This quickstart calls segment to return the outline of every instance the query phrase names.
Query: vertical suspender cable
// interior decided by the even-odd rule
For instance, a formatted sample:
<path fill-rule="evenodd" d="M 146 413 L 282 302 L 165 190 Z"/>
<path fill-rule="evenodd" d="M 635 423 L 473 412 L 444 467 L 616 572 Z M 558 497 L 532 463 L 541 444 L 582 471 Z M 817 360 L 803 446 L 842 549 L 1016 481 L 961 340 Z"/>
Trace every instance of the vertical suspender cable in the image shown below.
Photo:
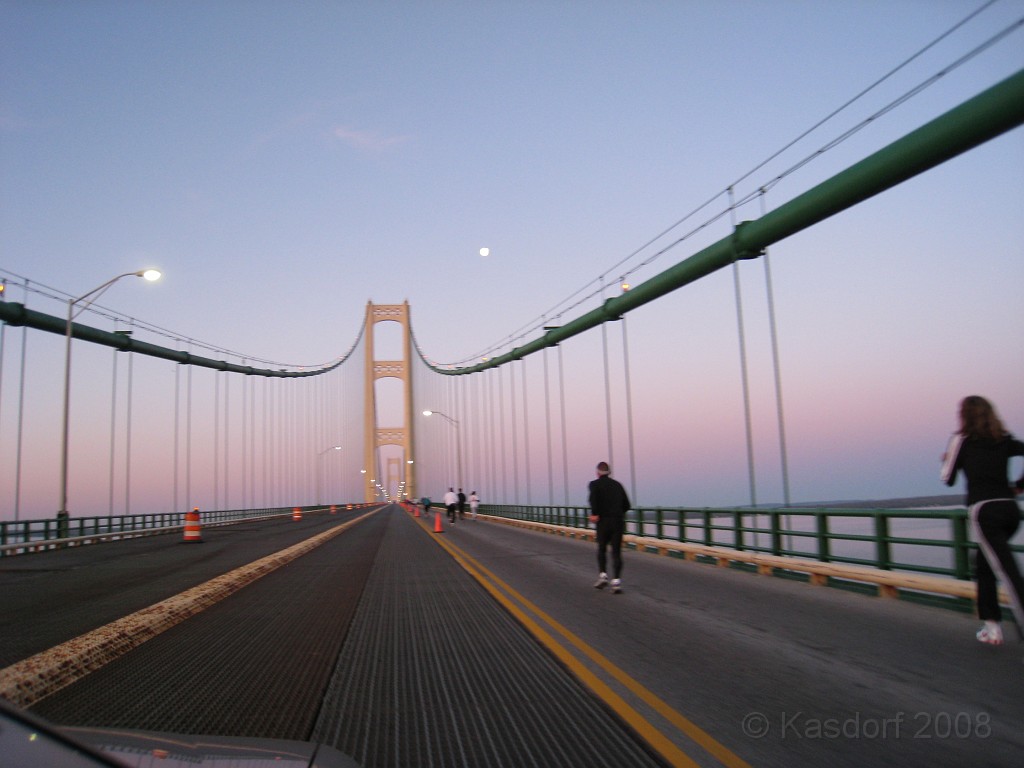
<path fill-rule="evenodd" d="M 128 373 L 126 389 L 126 428 L 125 451 L 125 504 L 124 515 L 131 514 L 130 497 L 131 482 L 132 434 L 133 377 L 134 357 L 134 352 L 128 351 Z"/>
<path fill-rule="evenodd" d="M 567 446 L 566 410 L 565 405 L 564 375 L 564 371 L 562 351 L 562 346 L 559 344 L 558 349 L 559 373 L 559 379 L 561 410 L 561 431 L 563 462 L 562 460 L 563 472 L 564 502 L 567 507 L 569 504 L 568 453 Z"/>
<path fill-rule="evenodd" d="M 520 485 L 519 480 L 518 447 L 516 393 L 514 363 L 508 363 L 509 379 L 509 390 L 511 438 L 513 469 L 513 498 L 515 504 L 519 504 L 519 489 Z"/>
<path fill-rule="evenodd" d="M 607 460 L 610 465 L 614 467 L 613 443 L 612 430 L 612 414 L 608 350 L 607 327 L 606 323 L 602 323 L 601 328 L 603 355 L 606 410 L 606 419 L 607 441 L 608 448 L 607 455 Z"/>
<path fill-rule="evenodd" d="M 551 424 L 548 354 L 548 349 L 546 346 L 542 352 L 543 360 L 544 392 L 545 408 L 546 450 L 546 461 L 548 477 L 548 504 L 554 505 L 553 466 Z"/>
<path fill-rule="evenodd" d="M 778 451 L 782 469 L 782 501 L 786 507 L 790 506 L 790 464 L 785 447 L 785 416 L 782 410 L 782 376 L 779 364 L 778 343 L 778 332 L 775 322 L 775 293 L 772 287 L 771 276 L 771 265 L 768 260 L 768 251 L 766 247 L 764 256 L 765 274 L 765 289 L 768 294 L 768 325 L 771 332 L 771 348 L 772 366 L 775 371 L 775 409 L 778 420 Z M 762 187 L 761 192 L 761 216 L 766 214 L 765 191 Z"/>
<path fill-rule="evenodd" d="M 231 509 L 230 492 L 230 431 L 231 410 L 230 389 L 231 375 L 225 372 L 224 379 L 224 461 L 223 484 L 224 492 L 222 509 Z"/>
<path fill-rule="evenodd" d="M 282 452 L 280 456 L 285 474 L 285 495 L 282 505 L 293 506 L 298 502 L 296 481 L 293 458 L 295 453 L 295 433 L 296 425 L 294 407 L 294 391 L 296 383 L 294 379 L 284 379 L 287 384 L 283 394 L 282 410 L 280 416 L 280 420 L 282 439 Z M 373 467 L 367 467 L 368 471 L 372 471 Z"/>
<path fill-rule="evenodd" d="M 474 458 L 473 462 L 474 468 L 472 474 L 471 491 L 480 487 L 483 474 L 482 467 L 483 453 L 482 455 L 483 443 L 481 409 L 481 388 L 482 378 L 478 376 L 471 376 L 472 388 L 472 409 L 473 437 L 470 453 Z"/>
<path fill-rule="evenodd" d="M 246 393 L 246 386 L 247 382 L 246 378 L 241 378 L 241 492 L 241 508 L 245 510 L 246 504 L 248 484 L 248 405 Z M 240 363 L 244 366 L 247 362 L 245 358 L 242 358 Z"/>
<path fill-rule="evenodd" d="M 271 443 L 269 426 L 272 415 L 271 401 L 269 396 L 270 382 L 266 377 L 261 380 L 262 398 L 262 449 L 261 454 L 262 462 L 261 507 L 265 509 L 272 506 L 268 485 L 271 481 L 269 470 L 269 447 Z"/>
<path fill-rule="evenodd" d="M 499 369 L 495 368 L 486 373 L 487 381 L 487 435 L 490 446 L 489 456 L 490 462 L 490 499 L 493 503 L 498 501 L 498 447 L 495 443 L 495 378 L 498 374 Z"/>
<path fill-rule="evenodd" d="M 174 424 L 172 480 L 173 488 L 172 497 L 173 501 L 172 510 L 177 510 L 179 501 L 179 469 L 180 447 L 180 374 L 182 365 L 179 363 L 174 366 Z"/>
<path fill-rule="evenodd" d="M 624 315 L 621 319 L 624 369 L 627 424 L 628 443 L 631 485 L 631 500 L 635 506 L 637 502 L 634 429 L 631 388 L 631 381 L 626 318 Z"/>
<path fill-rule="evenodd" d="M 113 353 L 110 416 L 109 461 L 108 484 L 108 515 L 113 516 L 114 512 L 115 451 L 116 437 L 116 397 L 118 378 L 117 370 L 119 350 L 115 349 Z"/>
<path fill-rule="evenodd" d="M 768 251 L 766 248 L 763 258 L 766 286 L 775 384 L 778 428 L 784 503 L 787 507 L 791 504 L 788 468 L 788 458 L 785 434 L 785 426 L 778 340 L 773 289 Z M 766 212 L 765 190 L 761 189 L 761 215 L 764 216 Z"/>
<path fill-rule="evenodd" d="M 5 334 L 7 323 L 0 323 L 0 428 L 2 428 L 2 410 L 3 401 L 2 392 L 4 360 L 5 340 Z M 3 281 L 3 287 L 6 288 L 6 281 Z M 17 504 L 14 508 L 17 510 Z M 15 518 L 17 521 L 17 512 Z"/>
<path fill-rule="evenodd" d="M 524 358 L 520 362 L 522 374 L 523 420 L 524 421 L 523 436 L 526 495 L 525 503 L 529 506 L 531 503 L 531 478 L 530 465 L 529 420 L 527 389 L 527 383 L 526 362 Z"/>
<path fill-rule="evenodd" d="M 478 474 L 475 468 L 477 457 L 475 447 L 477 442 L 474 438 L 474 434 L 478 426 L 473 414 L 475 403 L 473 391 L 476 385 L 474 379 L 465 377 L 457 377 L 461 382 L 461 398 L 463 403 L 462 410 L 464 417 L 463 423 L 466 427 L 466 432 L 462 435 L 465 466 L 464 487 L 467 497 L 476 486 Z"/>
<path fill-rule="evenodd" d="M 219 371 L 214 374 L 215 387 L 214 410 L 213 418 L 214 428 L 214 436 L 213 459 L 214 477 L 213 500 L 215 509 L 220 509 L 219 483 L 220 471 L 220 431 L 221 427 L 220 418 L 220 373 Z"/>
<path fill-rule="evenodd" d="M 482 498 L 493 499 L 493 487 L 487 479 L 490 459 L 490 450 L 488 442 L 488 429 L 487 420 L 488 416 L 487 397 L 487 377 L 484 372 L 475 377 L 477 382 L 478 422 L 478 441 L 477 445 L 478 459 L 478 477 L 476 490 Z"/>
<path fill-rule="evenodd" d="M 507 468 L 507 446 L 505 434 L 505 411 L 504 388 L 503 377 L 500 366 L 498 369 L 498 398 L 499 428 L 499 443 L 501 450 L 500 460 L 498 464 L 501 477 L 502 495 L 502 502 L 507 504 L 510 499 L 507 486 L 508 475 Z"/>
<path fill-rule="evenodd" d="M 279 452 L 279 459 L 281 463 L 283 480 L 282 489 L 283 493 L 282 506 L 293 506 L 297 502 L 294 467 L 289 457 L 294 456 L 294 433 L 295 425 L 293 404 L 295 380 L 291 379 L 282 380 L 285 385 L 281 395 L 281 407 L 279 411 L 279 426 L 281 437 L 281 444 Z M 366 469 L 371 472 L 374 467 L 371 466 Z"/>
<path fill-rule="evenodd" d="M 25 389 L 27 334 L 27 326 L 22 326 L 22 334 L 21 353 L 19 379 L 19 410 L 17 434 L 16 469 L 14 512 L 14 520 L 18 522 L 20 515 L 20 507 L 23 449 L 24 415 L 25 405 L 24 401 Z"/>
<path fill-rule="evenodd" d="M 451 425 L 442 424 L 441 427 L 443 436 L 444 454 L 446 458 L 446 486 L 453 486 L 457 484 L 456 476 L 457 456 L 457 446 L 453 438 Z M 450 377 L 444 377 L 443 382 L 442 408 L 445 415 L 454 413 L 452 406 L 453 402 L 452 391 L 453 383 Z"/>
<path fill-rule="evenodd" d="M 461 430 L 465 423 L 462 416 L 462 406 L 461 377 L 450 377 L 446 377 L 449 384 L 451 403 L 451 409 L 449 413 L 454 415 L 456 422 L 455 429 L 450 430 L 454 438 L 456 466 L 455 477 L 455 488 L 456 492 L 463 486 L 465 468 L 462 463 L 464 458 L 461 452 L 462 437 Z"/>
<path fill-rule="evenodd" d="M 747 361 L 740 281 L 739 268 L 734 256 L 732 264 L 736 309 L 744 409 L 744 417 L 748 465 L 748 471 L 751 506 L 757 506 L 756 495 L 754 461 Z M 732 186 L 728 189 L 730 204 L 730 210 L 733 228 L 736 228 L 735 213 L 734 192 Z"/>
<path fill-rule="evenodd" d="M 186 397 L 186 459 L 185 506 L 190 509 L 195 505 L 192 493 L 191 477 L 192 463 L 192 416 L 193 394 L 193 366 L 189 365 L 187 370 L 186 383 L 187 392 Z M 191 353 L 191 342 L 188 347 Z"/>
<path fill-rule="evenodd" d="M 249 473 L 249 503 L 254 510 L 261 506 L 257 500 L 257 441 L 258 427 L 257 404 L 257 380 L 248 376 L 249 390 Z"/>
<path fill-rule="evenodd" d="M 283 488 L 282 469 L 280 454 L 283 435 L 280 426 L 280 418 L 282 402 L 282 391 L 285 381 L 284 379 L 274 379 L 273 384 L 273 390 L 271 394 L 271 412 L 270 416 L 271 436 L 271 464 L 274 474 L 272 506 L 279 507 L 283 506 Z"/>
<path fill-rule="evenodd" d="M 285 428 L 290 421 L 290 414 L 288 410 L 289 396 L 293 382 L 289 379 L 278 379 L 276 439 L 276 465 L 278 469 L 278 491 L 279 497 L 278 506 L 288 506 L 291 501 L 291 474 L 286 462 L 286 458 L 290 448 L 290 430 Z M 367 467 L 368 472 L 372 468 Z"/>

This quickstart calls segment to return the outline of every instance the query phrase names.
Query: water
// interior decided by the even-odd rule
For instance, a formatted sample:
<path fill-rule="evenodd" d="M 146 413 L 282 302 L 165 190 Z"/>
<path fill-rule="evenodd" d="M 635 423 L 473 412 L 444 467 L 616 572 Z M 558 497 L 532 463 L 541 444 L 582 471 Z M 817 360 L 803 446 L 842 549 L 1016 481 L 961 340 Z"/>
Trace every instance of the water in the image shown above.
<path fill-rule="evenodd" d="M 890 546 L 889 557 L 891 567 L 896 570 L 938 569 L 952 574 L 956 571 L 953 519 L 937 517 L 888 517 Z M 832 559 L 853 559 L 872 565 L 877 562 L 876 519 L 873 514 L 857 515 L 845 513 L 828 516 L 829 550 Z M 816 516 L 801 511 L 781 515 L 783 554 L 819 560 Z M 772 544 L 771 532 L 772 515 L 743 512 L 743 543 L 745 549 L 771 552 Z M 732 513 L 721 513 L 713 516 L 711 525 L 720 527 L 711 531 L 712 545 L 732 548 L 736 545 Z M 690 512 L 686 522 L 686 536 L 690 541 L 705 542 L 703 514 Z M 665 511 L 661 533 L 665 539 L 679 540 L 678 513 Z M 657 536 L 654 512 L 646 512 L 642 535 Z M 926 512 L 942 513 L 948 509 L 957 509 L 962 507 L 938 507 L 925 510 L 906 510 L 916 515 Z M 1024 525 L 1011 540 L 1012 544 L 1024 547 Z M 893 542 L 892 539 L 915 539 L 914 543 Z M 853 538 L 834 538 L 846 535 Z"/>

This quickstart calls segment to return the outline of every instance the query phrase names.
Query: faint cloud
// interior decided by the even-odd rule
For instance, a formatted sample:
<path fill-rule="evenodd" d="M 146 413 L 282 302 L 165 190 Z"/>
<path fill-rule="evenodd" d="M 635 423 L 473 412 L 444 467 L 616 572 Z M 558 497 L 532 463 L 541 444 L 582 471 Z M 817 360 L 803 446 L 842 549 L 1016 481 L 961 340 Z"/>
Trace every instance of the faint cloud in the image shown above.
<path fill-rule="evenodd" d="M 382 151 L 406 143 L 410 137 L 406 136 L 388 136 L 369 131 L 359 130 L 346 126 L 340 126 L 333 129 L 332 134 L 334 138 L 356 149 L 371 151 Z"/>
<path fill-rule="evenodd" d="M 297 114 L 266 130 L 256 136 L 249 145 L 250 151 L 258 149 L 281 138 L 295 134 L 305 126 L 315 121 L 317 116 L 315 111 Z"/>

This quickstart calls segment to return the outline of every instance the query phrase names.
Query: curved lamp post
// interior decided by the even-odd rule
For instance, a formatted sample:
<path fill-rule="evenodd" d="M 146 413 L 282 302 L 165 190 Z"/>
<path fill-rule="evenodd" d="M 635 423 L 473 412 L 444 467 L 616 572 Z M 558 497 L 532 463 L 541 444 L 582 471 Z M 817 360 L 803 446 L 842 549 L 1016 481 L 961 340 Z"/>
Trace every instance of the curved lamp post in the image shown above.
<path fill-rule="evenodd" d="M 316 464 L 317 486 L 317 505 L 322 505 L 322 457 L 326 454 L 333 450 L 334 451 L 342 450 L 342 445 L 336 445 L 325 449 L 318 453 Z"/>
<path fill-rule="evenodd" d="M 429 417 L 433 415 L 440 416 L 454 426 L 456 435 L 457 463 L 457 479 L 456 486 L 461 486 L 463 481 L 462 478 L 462 455 L 461 434 L 459 421 L 441 412 L 429 409 L 422 411 L 424 416 Z"/>
<path fill-rule="evenodd" d="M 73 332 L 72 328 L 74 318 L 88 307 L 113 284 L 124 277 L 137 276 L 151 282 L 157 280 L 163 275 L 156 268 L 123 273 L 111 279 L 89 292 L 77 298 L 69 299 L 66 326 L 66 345 L 64 387 L 60 488 L 60 508 L 57 514 L 59 526 L 65 524 L 69 516 L 68 509 L 68 463 L 69 441 L 70 383 L 72 340 Z M 75 312 L 75 306 L 81 302 L 86 302 Z"/>

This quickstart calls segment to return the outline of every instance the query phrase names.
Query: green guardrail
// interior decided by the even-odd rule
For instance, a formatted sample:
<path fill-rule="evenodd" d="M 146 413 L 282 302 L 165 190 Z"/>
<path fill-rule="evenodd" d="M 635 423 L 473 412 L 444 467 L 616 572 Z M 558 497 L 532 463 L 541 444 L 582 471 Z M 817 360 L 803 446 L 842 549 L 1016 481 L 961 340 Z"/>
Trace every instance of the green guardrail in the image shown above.
<path fill-rule="evenodd" d="M 971 579 L 971 553 L 977 548 L 968 535 L 967 509 L 963 508 L 909 509 L 791 508 L 758 509 L 744 508 L 682 508 L 653 507 L 630 510 L 626 520 L 626 533 L 690 544 L 726 547 L 749 552 L 943 576 L 964 580 Z M 587 507 L 555 506 L 481 505 L 480 514 L 582 529 L 591 527 Z M 1011 546 L 1016 553 L 1024 553 L 1024 543 Z"/>
<path fill-rule="evenodd" d="M 27 550 L 19 550 L 20 545 L 35 548 L 50 542 L 56 545 L 63 540 L 75 540 L 90 537 L 102 537 L 140 535 L 150 532 L 175 530 L 183 527 L 185 512 L 139 514 L 37 519 L 14 521 L 0 521 L 0 556 L 22 553 Z M 297 508 L 304 513 L 330 510 L 334 507 L 340 511 L 355 504 L 336 504 L 332 505 L 318 505 L 211 511 L 200 511 L 200 525 L 219 525 L 253 519 L 260 519 L 290 514 Z"/>
<path fill-rule="evenodd" d="M 961 507 L 928 509 L 740 508 L 645 507 L 628 511 L 626 533 L 677 542 L 732 548 L 741 551 L 951 577 L 962 580 L 971 579 L 971 553 L 977 548 L 968 535 L 967 509 Z M 138 535 L 150 531 L 183 527 L 185 512 L 101 516 L 74 517 L 62 521 L 57 518 L 0 522 L 0 555 L 18 553 L 17 545 L 33 545 L 92 536 Z M 479 514 L 581 529 L 591 528 L 588 507 L 565 506 L 481 505 Z M 212 525 L 291 514 L 297 507 L 281 507 L 200 512 L 202 525 Z M 298 507 L 303 512 L 330 511 L 332 504 Z M 332 506 L 339 510 L 361 505 L 340 503 Z M 1011 546 L 1015 553 L 1024 553 L 1024 543 Z"/>

